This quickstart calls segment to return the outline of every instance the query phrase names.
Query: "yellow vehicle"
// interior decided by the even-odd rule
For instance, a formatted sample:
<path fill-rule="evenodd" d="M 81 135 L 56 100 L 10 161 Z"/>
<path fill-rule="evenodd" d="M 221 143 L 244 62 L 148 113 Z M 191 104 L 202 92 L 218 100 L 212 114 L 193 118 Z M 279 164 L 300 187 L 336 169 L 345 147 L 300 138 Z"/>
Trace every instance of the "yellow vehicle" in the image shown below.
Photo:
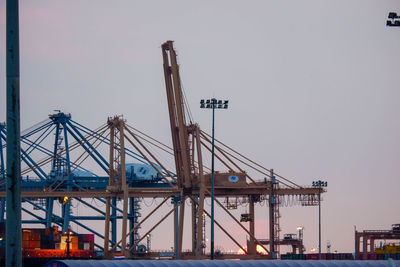
<path fill-rule="evenodd" d="M 376 254 L 396 254 L 400 253 L 400 244 L 390 243 L 388 244 L 383 246 L 379 248 L 376 248 Z"/>

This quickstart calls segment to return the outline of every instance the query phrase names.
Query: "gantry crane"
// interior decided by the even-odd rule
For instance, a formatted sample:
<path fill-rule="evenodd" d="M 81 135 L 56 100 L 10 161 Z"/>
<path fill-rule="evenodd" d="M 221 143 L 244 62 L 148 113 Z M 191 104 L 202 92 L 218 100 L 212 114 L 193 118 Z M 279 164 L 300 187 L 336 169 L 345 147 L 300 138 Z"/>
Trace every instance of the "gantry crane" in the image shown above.
<path fill-rule="evenodd" d="M 22 174 L 34 173 L 38 178 L 24 177 L 22 190 L 23 200 L 46 213 L 44 218 L 25 209 L 37 222 L 46 225 L 58 224 L 67 229 L 71 221 L 104 239 L 103 249 L 106 257 L 111 257 L 114 252 L 119 250 L 129 257 L 161 257 L 156 253 L 139 254 L 135 250 L 140 242 L 173 213 L 174 224 L 174 258 L 185 259 L 195 258 L 199 259 L 208 257 L 204 252 L 204 216 L 210 217 L 210 213 L 205 209 L 204 200 L 210 197 L 211 176 L 202 156 L 204 152 L 210 152 L 211 137 L 200 129 L 199 125 L 186 121 L 183 96 L 176 53 L 171 40 L 162 45 L 163 64 L 173 148 L 172 152 L 175 162 L 175 173 L 167 168 L 147 146 L 158 147 L 162 146 L 155 140 L 128 125 L 122 117 L 117 116 L 108 118 L 107 123 L 96 131 L 92 131 L 81 125 L 72 121 L 69 115 L 59 112 L 50 116 L 50 122 L 46 121 L 35 129 L 31 129 L 20 139 L 27 145 L 27 149 L 21 149 L 22 158 L 26 166 Z M 298 196 L 300 204 L 315 205 L 320 192 L 318 188 L 302 187 L 253 161 L 216 139 L 215 156 L 227 170 L 215 173 L 215 202 L 250 238 L 247 250 L 243 247 L 229 231 L 215 218 L 214 222 L 239 248 L 245 251 L 245 255 L 220 255 L 220 258 L 270 258 L 279 246 L 274 241 L 279 239 L 279 201 L 286 196 Z M 266 244 L 255 237 L 255 204 L 262 201 L 268 201 L 270 216 L 270 230 L 269 255 L 263 256 L 256 253 L 256 246 Z M 249 213 L 246 220 L 247 227 L 227 209 L 229 199 L 246 198 L 249 205 Z M 192 233 L 192 251 L 183 253 L 182 248 L 184 231 L 185 205 L 186 201 L 191 201 Z M 135 217 L 134 200 L 139 198 L 162 198 L 161 202 L 140 221 Z M 175 206 L 154 223 L 148 232 L 138 237 L 138 229 L 158 212 L 169 199 Z M 72 216 L 68 210 L 73 199 L 100 213 L 100 216 Z M 127 157 L 147 166 L 154 173 L 145 179 L 137 179 L 137 171 L 129 171 Z M 81 163 L 87 158 L 92 158 L 106 175 L 98 176 L 81 167 Z M 105 221 L 104 235 L 79 222 L 78 219 L 86 220 L 99 219 Z M 65 199 L 63 215 L 59 216 L 54 213 L 51 206 L 53 201 L 59 199 Z M 40 142 L 56 127 L 53 149 L 45 148 Z M 105 211 L 98 209 L 83 199 L 93 197 L 106 204 Z M 245 172 L 245 168 L 249 168 L 267 178 L 258 181 Z M 45 158 L 39 161 L 33 160 L 31 151 L 35 149 L 44 152 Z M 83 148 L 84 154 L 73 160 L 70 152 L 77 147 Z M 0 218 L 4 220 L 4 204 L 5 192 L 0 190 L 1 205 Z M 117 219 L 122 220 L 121 238 L 117 243 Z M 4 179 L 3 157 L 1 153 L 0 184 Z M 108 161 L 103 149 L 98 149 L 100 142 L 108 147 Z M 6 131 L 5 124 L 1 124 L 1 138 L 5 141 Z M 48 172 L 42 167 L 48 163 L 52 164 Z M 87 174 L 81 176 L 75 172 L 80 169 Z M 38 135 L 37 139 L 32 141 L 26 137 Z M 118 198 L 123 201 L 121 210 L 117 203 Z M 44 203 L 39 205 L 34 201 L 45 199 Z M 68 135 L 74 139 L 74 143 L 69 143 Z M 226 199 L 226 206 L 220 199 Z M 169 147 L 161 147 L 168 152 Z M 129 246 L 126 238 L 130 238 Z"/>
<path fill-rule="evenodd" d="M 96 206 L 106 202 L 104 198 L 108 195 L 111 199 L 110 234 L 110 244 L 114 245 L 117 240 L 117 229 L 118 221 L 122 220 L 123 210 L 117 206 L 118 199 L 111 194 L 107 194 L 106 190 L 109 183 L 109 162 L 106 155 L 102 154 L 112 141 L 107 136 L 108 125 L 104 125 L 93 131 L 73 120 L 69 114 L 57 110 L 46 119 L 22 132 L 21 137 L 21 175 L 23 224 L 40 224 L 47 228 L 57 225 L 65 232 L 73 226 L 78 226 L 95 235 L 97 239 L 96 246 L 99 250 L 104 248 L 100 241 L 105 236 L 100 231 L 86 222 L 96 220 L 105 221 L 105 212 Z M 126 168 L 128 172 L 127 183 L 132 186 L 165 187 L 164 183 L 155 171 L 151 171 L 140 157 L 131 150 L 125 151 L 128 163 Z M 0 123 L 0 130 L 0 223 L 5 221 L 5 166 L 4 153 L 7 128 L 5 123 Z M 132 229 L 140 217 L 140 199 L 131 196 L 129 200 L 127 221 Z M 79 205 L 89 211 L 84 214 L 73 214 L 73 207 Z M 140 238 L 136 230 L 128 242 L 134 243 Z M 140 168 L 146 169 L 147 173 L 140 173 Z M 99 170 L 88 170 L 97 166 Z"/>
<path fill-rule="evenodd" d="M 200 218 L 204 211 L 204 200 L 205 192 L 210 193 L 205 184 L 210 185 L 210 175 L 204 175 L 204 171 L 202 159 L 202 145 L 209 149 L 203 141 L 210 141 L 209 136 L 201 131 L 199 126 L 191 122 L 187 123 L 185 118 L 184 101 L 180 78 L 179 67 L 177 60 L 177 56 L 173 46 L 173 41 L 167 41 L 162 46 L 164 73 L 168 104 L 171 128 L 171 133 L 178 181 L 177 185 L 182 191 L 179 222 L 179 239 L 178 248 L 182 247 L 183 222 L 185 198 L 190 198 L 197 197 L 199 201 L 193 201 L 192 222 L 193 227 L 192 232 L 197 234 L 192 238 L 198 242 L 193 244 L 193 253 L 195 250 L 198 257 L 201 253 L 202 235 L 202 220 Z M 266 170 L 271 180 L 264 183 L 257 183 L 242 169 L 233 160 L 222 148 L 217 146 L 217 150 L 223 155 L 217 158 L 228 168 L 228 173 L 218 173 L 217 177 L 227 177 L 231 176 L 240 177 L 245 187 L 238 187 L 233 184 L 223 187 L 217 188 L 216 196 L 224 196 L 223 191 L 232 185 L 234 189 L 229 188 L 230 192 L 233 196 L 246 195 L 249 199 L 250 208 L 249 231 L 250 240 L 248 250 L 249 254 L 255 254 L 256 243 L 263 245 L 255 238 L 254 211 L 254 203 L 260 200 L 261 195 L 269 195 L 270 233 L 270 252 L 278 251 L 279 246 L 273 241 L 279 240 L 279 196 L 282 191 L 280 188 L 273 170 Z M 279 176 L 289 184 L 287 189 L 289 194 L 306 196 L 303 198 L 310 205 L 310 199 L 315 198 L 316 190 L 311 188 L 303 188 Z M 251 191 L 255 189 L 264 192 L 255 194 Z M 195 154 L 197 154 L 197 169 L 195 162 Z M 225 161 L 220 157 L 225 157 Z M 247 183 L 246 179 L 251 182 Z"/>

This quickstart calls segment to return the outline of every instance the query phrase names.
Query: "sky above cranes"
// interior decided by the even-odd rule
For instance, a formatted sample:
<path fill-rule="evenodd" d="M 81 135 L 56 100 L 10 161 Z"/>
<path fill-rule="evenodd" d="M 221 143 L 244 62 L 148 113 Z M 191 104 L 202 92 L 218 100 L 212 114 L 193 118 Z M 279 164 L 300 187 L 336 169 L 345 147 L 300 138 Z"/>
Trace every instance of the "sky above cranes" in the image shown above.
<path fill-rule="evenodd" d="M 216 137 L 268 168 L 272 168 L 300 185 L 311 185 L 312 181 L 322 179 L 329 182 L 322 206 L 323 252 L 329 239 L 332 251 L 350 252 L 354 250 L 354 225 L 359 229 L 389 229 L 392 223 L 399 223 L 400 124 L 399 61 L 400 28 L 385 26 L 389 11 L 400 12 L 399 1 L 360 0 L 356 1 L 319 1 L 315 0 L 293 1 L 115 1 L 60 1 L 48 0 L 26 1 L 20 2 L 21 94 L 21 128 L 24 129 L 44 119 L 56 109 L 71 113 L 74 120 L 94 129 L 105 122 L 108 116 L 123 114 L 129 124 L 166 143 L 171 143 L 161 56 L 161 43 L 174 39 L 180 65 L 181 78 L 194 122 L 198 122 L 203 130 L 211 132 L 211 112 L 199 108 L 200 99 L 213 97 L 230 100 L 229 109 L 217 111 L 216 124 Z M 304 239 L 308 251 L 318 245 L 318 207 L 295 207 L 281 207 L 281 233 L 295 233 L 298 226 L 305 226 Z M 5 121 L 5 1 L 1 0 L 0 33 L 0 92 L 1 106 L 0 121 Z M 268 231 L 266 208 L 259 207 L 256 229 L 259 237 L 266 238 Z M 216 246 L 237 251 L 235 246 L 224 239 L 216 239 Z"/>

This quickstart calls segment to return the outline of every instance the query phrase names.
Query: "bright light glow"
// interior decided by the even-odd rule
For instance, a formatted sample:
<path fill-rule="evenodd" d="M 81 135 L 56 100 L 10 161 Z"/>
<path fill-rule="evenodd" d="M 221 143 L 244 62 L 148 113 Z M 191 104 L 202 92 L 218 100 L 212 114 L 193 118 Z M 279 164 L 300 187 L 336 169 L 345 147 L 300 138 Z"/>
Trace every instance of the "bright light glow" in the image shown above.
<path fill-rule="evenodd" d="M 256 247 L 257 254 L 266 255 L 268 255 L 267 251 L 262 247 L 263 246 L 258 245 Z M 245 253 L 245 251 L 247 251 L 247 246 L 243 246 L 243 247 L 245 250 L 244 252 L 242 249 L 239 249 L 237 253 L 237 254 L 242 255 L 246 254 Z"/>
<path fill-rule="evenodd" d="M 237 253 L 237 254 L 242 255 L 246 254 L 245 253 L 243 250 L 243 249 L 240 248 Z M 242 247 L 246 250 L 247 250 L 247 246 Z"/>

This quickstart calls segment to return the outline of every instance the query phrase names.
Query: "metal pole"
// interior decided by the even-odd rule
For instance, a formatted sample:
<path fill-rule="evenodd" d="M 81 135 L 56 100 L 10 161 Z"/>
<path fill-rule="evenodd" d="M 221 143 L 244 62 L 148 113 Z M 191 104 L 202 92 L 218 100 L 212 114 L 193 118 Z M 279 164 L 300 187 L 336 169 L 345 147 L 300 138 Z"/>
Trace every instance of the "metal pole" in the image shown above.
<path fill-rule="evenodd" d="M 269 223 L 270 245 L 270 248 L 271 258 L 275 260 L 275 215 L 274 213 L 276 201 L 275 196 L 274 190 L 275 178 L 273 169 L 270 170 L 271 182 L 271 189 L 269 201 L 269 218 L 270 216 Z"/>
<path fill-rule="evenodd" d="M 129 229 L 133 229 L 134 228 L 136 223 L 135 222 L 136 218 L 135 213 L 136 208 L 135 203 L 135 199 L 132 197 L 130 197 L 129 200 Z M 133 232 L 133 233 L 129 235 L 129 245 L 131 246 L 133 245 L 135 241 L 134 236 L 135 238 L 135 232 Z M 136 248 L 133 248 L 133 250 L 136 250 Z"/>
<path fill-rule="evenodd" d="M 355 246 L 355 250 L 354 254 L 355 260 L 357 260 L 358 248 L 357 250 L 358 245 L 357 247 L 358 243 L 357 234 L 356 225 L 354 225 L 354 234 Z"/>
<path fill-rule="evenodd" d="M 115 244 L 117 241 L 117 223 L 118 225 L 117 216 L 117 198 L 115 197 L 113 197 L 111 201 L 112 205 L 111 206 L 111 239 L 113 244 Z"/>
<path fill-rule="evenodd" d="M 66 257 L 69 258 L 70 256 L 70 242 L 71 244 L 70 237 L 70 231 L 71 230 L 67 229 L 67 234 L 66 247 L 67 245 L 66 250 L 66 255 L 67 253 Z"/>
<path fill-rule="evenodd" d="M 320 199 L 321 195 L 321 183 L 319 186 L 319 195 L 318 199 L 319 213 L 319 260 L 321 260 L 322 259 L 321 254 L 321 203 Z"/>
<path fill-rule="evenodd" d="M 121 187 L 123 191 L 123 208 L 122 231 L 122 247 L 121 251 L 123 255 L 127 258 L 129 253 L 130 252 L 126 250 L 126 236 L 127 230 L 128 208 L 128 187 L 126 179 L 125 153 L 125 147 L 124 142 L 125 144 L 124 135 L 124 121 L 121 119 L 119 122 L 118 127 L 120 135 L 120 166 L 121 170 L 119 175 L 119 179 L 121 179 Z"/>
<path fill-rule="evenodd" d="M 212 99 L 212 150 L 212 156 L 211 175 L 212 173 L 211 180 L 211 241 L 210 245 L 211 249 L 211 254 L 210 256 L 211 260 L 214 260 L 214 186 L 215 182 L 214 171 L 214 152 L 215 146 L 214 142 L 215 124 L 215 104 L 216 100 Z"/>
<path fill-rule="evenodd" d="M 175 217 L 174 216 L 175 226 L 175 259 L 178 260 L 179 260 L 179 224 L 178 226 L 179 218 L 179 213 L 178 202 L 178 198 L 176 195 L 174 201 L 176 202 L 174 203 L 175 207 L 174 213 Z"/>
<path fill-rule="evenodd" d="M 21 225 L 21 181 L 20 177 L 21 173 L 20 156 L 20 91 L 19 82 L 20 78 L 19 61 L 19 17 L 18 0 L 6 0 L 6 53 L 7 107 L 7 172 L 6 213 L 6 267 L 18 267 L 22 266 L 21 236 L 22 236 Z"/>

